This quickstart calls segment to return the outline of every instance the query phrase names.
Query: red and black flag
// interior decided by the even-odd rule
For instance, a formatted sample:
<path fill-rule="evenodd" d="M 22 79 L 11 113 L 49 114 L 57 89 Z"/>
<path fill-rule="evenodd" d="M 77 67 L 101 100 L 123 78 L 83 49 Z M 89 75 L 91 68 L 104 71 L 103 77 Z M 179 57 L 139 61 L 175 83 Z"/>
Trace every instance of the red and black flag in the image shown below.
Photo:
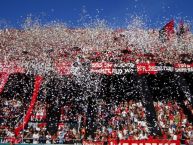
<path fill-rule="evenodd" d="M 174 20 L 173 19 L 165 25 L 159 32 L 159 37 L 162 42 L 166 42 L 165 41 L 170 39 L 171 35 L 174 34 L 175 30 L 174 32 Z"/>

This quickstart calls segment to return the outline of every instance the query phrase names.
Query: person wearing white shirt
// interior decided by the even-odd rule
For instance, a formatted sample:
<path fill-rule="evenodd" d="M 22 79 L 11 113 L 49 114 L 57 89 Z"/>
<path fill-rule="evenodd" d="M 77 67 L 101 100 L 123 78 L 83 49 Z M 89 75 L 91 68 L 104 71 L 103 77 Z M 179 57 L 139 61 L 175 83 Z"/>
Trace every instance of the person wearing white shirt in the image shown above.
<path fill-rule="evenodd" d="M 139 140 L 141 140 L 148 139 L 147 134 L 145 132 L 141 132 L 139 136 Z"/>
<path fill-rule="evenodd" d="M 38 132 L 35 132 L 32 137 L 33 139 L 33 144 L 38 144 L 39 136 Z"/>
<path fill-rule="evenodd" d="M 173 140 L 177 140 L 177 135 L 175 134 L 173 134 L 172 138 Z"/>
<path fill-rule="evenodd" d="M 51 144 L 51 135 L 48 133 L 46 136 L 46 144 Z"/>
<path fill-rule="evenodd" d="M 121 131 L 118 131 L 118 137 L 120 140 L 123 139 L 123 135 Z"/>
<path fill-rule="evenodd" d="M 127 113 L 125 110 L 122 112 L 122 116 L 125 117 L 126 117 Z"/>
<path fill-rule="evenodd" d="M 4 130 L 6 131 L 6 135 L 9 137 L 14 137 L 14 133 L 12 132 L 8 129 Z"/>

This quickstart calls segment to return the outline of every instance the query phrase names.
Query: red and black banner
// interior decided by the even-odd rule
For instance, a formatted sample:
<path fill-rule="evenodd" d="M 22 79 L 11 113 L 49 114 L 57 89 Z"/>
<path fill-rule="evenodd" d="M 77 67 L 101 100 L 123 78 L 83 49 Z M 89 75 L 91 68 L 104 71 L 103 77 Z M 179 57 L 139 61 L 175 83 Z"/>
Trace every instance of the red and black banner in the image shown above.
<path fill-rule="evenodd" d="M 178 63 L 172 65 L 170 64 L 158 64 L 154 62 L 143 62 L 135 64 L 136 63 L 121 63 L 103 62 L 91 62 L 88 69 L 90 73 L 102 74 L 109 75 L 123 75 L 127 74 L 136 73 L 140 75 L 145 74 L 150 74 L 154 75 L 160 72 L 193 72 L 193 62 L 192 64 Z M 6 83 L 7 78 L 10 74 L 17 73 L 26 73 L 25 69 L 19 66 L 14 63 L 6 64 L 0 63 L 0 87 L 1 89 L 3 85 L 5 81 Z M 55 71 L 60 75 L 72 75 L 72 74 L 74 67 L 74 63 L 72 62 L 58 62 L 56 63 L 55 64 Z M 78 66 L 76 67 L 80 67 L 82 66 Z M 76 70 L 80 70 L 82 69 L 78 69 Z"/>
<path fill-rule="evenodd" d="M 180 141 L 178 140 L 163 140 L 153 139 L 150 139 L 146 140 L 118 140 L 120 141 L 116 140 L 112 140 L 108 141 L 108 145 L 180 145 Z M 86 145 L 104 145 L 105 143 L 106 142 L 98 141 L 83 141 L 83 143 L 81 144 Z"/>

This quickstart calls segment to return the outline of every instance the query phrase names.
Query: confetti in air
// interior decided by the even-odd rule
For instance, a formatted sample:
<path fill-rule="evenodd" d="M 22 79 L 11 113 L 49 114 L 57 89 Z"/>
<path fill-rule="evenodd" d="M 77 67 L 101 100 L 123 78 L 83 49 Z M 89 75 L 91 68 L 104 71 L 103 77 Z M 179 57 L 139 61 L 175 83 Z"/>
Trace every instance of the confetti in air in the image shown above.
<path fill-rule="evenodd" d="M 193 84 L 193 35 L 190 29 L 191 22 L 170 20 L 160 28 L 148 28 L 145 22 L 139 17 L 132 17 L 132 19 L 125 28 L 115 28 L 108 25 L 107 21 L 96 18 L 96 20 L 91 18 L 84 6 L 78 23 L 83 23 L 81 27 L 71 28 L 65 23 L 55 21 L 50 23 L 44 24 L 38 19 L 27 18 L 21 29 L 0 29 L 0 91 L 1 95 L 0 104 L 0 142 L 2 137 L 2 143 L 12 142 L 17 143 L 60 143 L 58 144 L 86 141 L 85 145 L 97 141 L 103 143 L 112 140 L 144 140 L 156 138 L 168 140 L 174 140 L 183 139 L 182 141 L 190 142 L 190 139 L 193 135 L 192 117 L 193 115 L 193 94 L 192 90 Z M 36 78 L 41 76 L 42 83 L 37 85 Z M 101 10 L 97 10 L 98 15 Z M 54 12 L 54 8 L 50 11 Z"/>

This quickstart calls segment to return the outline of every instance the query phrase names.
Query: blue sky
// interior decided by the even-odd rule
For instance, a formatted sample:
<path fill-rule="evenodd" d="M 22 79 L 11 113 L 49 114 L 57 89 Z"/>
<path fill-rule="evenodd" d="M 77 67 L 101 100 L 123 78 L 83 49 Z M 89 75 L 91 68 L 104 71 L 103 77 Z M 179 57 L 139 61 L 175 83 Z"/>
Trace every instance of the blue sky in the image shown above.
<path fill-rule="evenodd" d="M 80 26 L 84 21 L 86 22 L 97 17 L 97 18 L 104 19 L 113 27 L 124 27 L 127 25 L 127 21 L 130 21 L 132 16 L 137 16 L 143 19 L 146 24 L 148 24 L 148 27 L 160 27 L 169 20 L 173 18 L 176 20 L 183 19 L 192 22 L 193 18 L 193 0 L 0 0 L 0 27 L 20 27 L 24 20 L 28 15 L 32 15 L 32 17 L 36 17 L 41 19 L 42 23 L 46 23 L 54 20 L 68 23 L 71 27 Z M 77 21 L 81 19 L 81 14 L 85 19 L 81 22 Z"/>

